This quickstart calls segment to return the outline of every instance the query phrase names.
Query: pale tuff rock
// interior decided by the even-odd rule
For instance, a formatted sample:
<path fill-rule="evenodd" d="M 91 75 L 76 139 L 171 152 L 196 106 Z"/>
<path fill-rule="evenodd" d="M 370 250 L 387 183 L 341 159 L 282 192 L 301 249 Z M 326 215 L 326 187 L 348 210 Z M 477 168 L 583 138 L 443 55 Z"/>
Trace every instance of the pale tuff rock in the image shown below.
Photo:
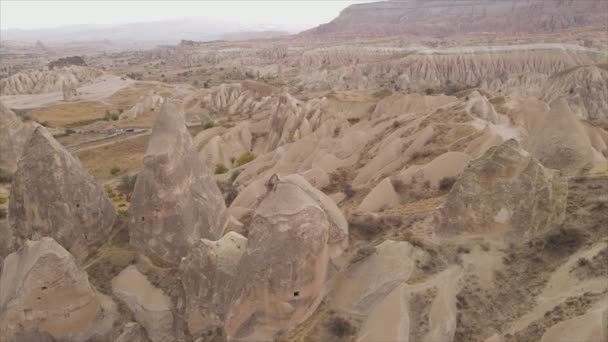
<path fill-rule="evenodd" d="M 145 113 L 159 109 L 162 105 L 164 101 L 163 97 L 153 92 L 151 92 L 139 98 L 134 106 L 120 115 L 120 119 L 134 119 L 139 116 Z"/>
<path fill-rule="evenodd" d="M 10 172 L 14 172 L 17 167 L 17 163 L 23 151 L 23 149 L 32 132 L 33 128 L 31 124 L 23 123 L 15 113 L 8 108 L 0 101 L 0 168 L 4 169 Z"/>
<path fill-rule="evenodd" d="M 574 173 L 586 166 L 598 163 L 605 162 L 608 155 L 608 133 L 599 127 L 590 125 L 578 117 L 573 111 L 565 98 L 561 98 L 552 102 L 549 107 L 540 101 L 528 100 L 521 104 L 521 111 L 517 112 L 518 116 L 526 129 L 527 135 L 524 140 L 522 146 L 541 162 L 545 166 L 570 173 Z"/>
<path fill-rule="evenodd" d="M 252 135 L 249 129 L 248 123 L 241 123 L 221 135 L 217 135 L 207 141 L 200 152 L 200 156 L 206 165 L 213 166 L 220 164 L 229 167 L 233 166 L 234 162 L 242 155 L 252 150 Z"/>
<path fill-rule="evenodd" d="M 20 250 L 9 255 L 5 260 L 0 285 L 0 340 L 12 341 L 15 336 L 29 329 L 52 335 L 57 341 L 85 341 L 94 336 L 103 337 L 110 333 L 116 314 L 115 304 L 105 297 L 97 293 L 88 280 L 86 273 L 79 269 L 73 256 L 51 238 L 44 238 L 39 241 L 26 241 Z"/>
<path fill-rule="evenodd" d="M 483 81 L 490 83 L 499 78 L 506 78 L 506 75 L 519 75 L 529 73 L 549 75 L 580 65 L 600 63 L 605 58 L 603 54 L 576 50 L 568 51 L 567 48 L 535 46 L 530 46 L 523 49 L 508 51 L 498 51 L 490 47 L 464 49 L 445 50 L 439 49 L 431 51 L 414 51 L 403 58 L 386 60 L 385 53 L 377 53 L 376 61 L 366 63 L 342 65 L 334 68 L 319 68 L 303 69 L 298 77 L 299 85 L 307 89 L 331 89 L 342 90 L 357 89 L 361 90 L 382 87 L 387 87 L 387 79 L 393 80 L 391 85 L 400 89 L 433 88 L 446 85 L 447 81 L 474 86 Z M 543 85 L 534 83 L 537 90 Z"/>
<path fill-rule="evenodd" d="M 399 173 L 397 178 L 405 184 L 408 184 L 414 181 L 418 184 L 423 184 L 429 181 L 432 188 L 438 188 L 441 180 L 446 178 L 459 176 L 468 164 L 471 159 L 470 155 L 460 152 L 446 152 L 424 165 L 413 165 L 404 170 Z"/>
<path fill-rule="evenodd" d="M 268 120 L 268 126 L 270 129 L 268 140 L 265 151 L 270 151 L 275 150 L 278 146 L 296 141 L 310 134 L 320 125 L 323 115 L 323 106 L 326 99 L 314 99 L 304 103 L 296 99 L 286 92 L 282 92 L 275 110 Z"/>
<path fill-rule="evenodd" d="M 0 95 L 36 94 L 62 91 L 64 86 L 73 87 L 75 88 L 81 85 L 91 81 L 102 75 L 101 71 L 92 68 L 81 66 L 70 66 L 68 67 L 45 71 L 40 71 L 20 72 L 4 79 L 0 80 Z"/>
<path fill-rule="evenodd" d="M 236 272 L 234 297 L 225 324 L 226 335 L 229 339 L 244 340 L 266 340 L 274 338 L 280 331 L 287 331 L 303 321 L 313 313 L 325 294 L 325 289 L 332 254 L 339 255 L 346 244 L 347 224 L 340 212 L 330 199 L 318 192 L 298 175 L 291 175 L 283 179 L 273 175 L 268 184 L 269 190 L 257 209 L 249 227 L 249 236 L 246 250 L 240 261 Z"/>
<path fill-rule="evenodd" d="M 360 211 L 369 212 L 376 212 L 395 207 L 399 205 L 399 197 L 392 184 L 390 178 L 387 177 L 372 189 L 368 195 L 363 200 L 357 209 Z"/>
<path fill-rule="evenodd" d="M 69 250 L 80 260 L 91 252 L 90 248 L 108 238 L 114 222 L 116 214 L 112 205 L 106 196 L 102 188 L 91 175 L 86 172 L 80 162 L 52 137 L 44 127 L 37 126 L 26 146 L 13 178 L 9 211 L 9 220 L 19 242 L 28 239 L 34 239 L 44 236 L 53 237 L 56 241 Z"/>
<path fill-rule="evenodd" d="M 142 169 L 138 176 L 129 211 L 129 228 L 131 245 L 172 264 L 178 264 L 195 242 L 202 238 L 216 240 L 222 235 L 228 216 L 223 198 L 208 168 L 199 158 L 186 128 L 183 112 L 174 101 L 166 100 L 157 118 L 144 160 Z"/>
<path fill-rule="evenodd" d="M 186 304 L 186 318 L 191 336 L 198 336 L 208 331 L 213 331 L 218 328 L 222 328 L 231 300 L 231 290 L 234 285 L 238 265 L 247 246 L 247 239 L 236 232 L 229 232 L 217 241 L 203 239 L 193 245 L 188 255 L 182 262 L 180 266 L 185 294 L 187 299 Z"/>
<path fill-rule="evenodd" d="M 208 95 L 204 99 L 205 106 L 212 116 L 221 116 L 244 115 L 249 117 L 257 112 L 270 109 L 275 101 L 275 99 L 269 95 L 267 90 L 257 91 L 252 87 L 247 87 L 248 84 L 258 84 L 251 82 L 244 85 L 240 83 L 227 84 L 223 84 L 215 89 Z"/>
<path fill-rule="evenodd" d="M 456 297 L 462 285 L 463 271 L 458 267 L 451 267 L 433 277 L 429 280 L 420 284 L 412 285 L 401 283 L 388 293 L 374 306 L 365 320 L 357 337 L 357 341 L 423 341 L 428 342 L 443 341 L 450 342 L 454 340 L 457 323 L 457 316 Z M 421 318 L 427 328 L 426 332 L 417 337 L 414 333 Z M 428 316 L 416 317 L 417 312 L 427 309 L 419 305 L 428 305 Z M 424 301 L 423 303 L 416 303 L 416 297 Z"/>
<path fill-rule="evenodd" d="M 124 327 L 121 333 L 114 342 L 148 342 L 146 335 L 142 327 L 138 323 L 132 322 L 128 322 Z"/>
<path fill-rule="evenodd" d="M 491 148 L 480 158 L 471 162 L 453 186 L 444 205 L 441 209 L 441 221 L 439 229 L 444 232 L 455 233 L 493 231 L 499 229 L 513 229 L 523 233 L 534 234 L 564 220 L 567 191 L 567 180 L 558 172 L 544 167 L 528 153 L 520 148 L 516 140 L 509 140 L 501 145 Z"/>
<path fill-rule="evenodd" d="M 78 96 L 79 94 L 75 85 L 73 84 L 64 83 L 62 88 L 63 98 L 64 102 L 69 102 L 78 100 Z"/>
<path fill-rule="evenodd" d="M 564 96 L 569 106 L 580 118 L 603 123 L 608 123 L 608 68 L 604 65 L 592 65 L 575 67 L 552 75 L 547 81 L 541 92 L 542 100 L 549 103 Z"/>
<path fill-rule="evenodd" d="M 497 124 L 508 123 L 508 118 L 505 117 L 497 113 L 493 106 L 486 97 L 480 94 L 476 91 L 472 91 L 468 96 L 469 99 L 466 104 L 465 108 L 466 112 L 472 116 L 493 124 Z"/>
<path fill-rule="evenodd" d="M 425 252 L 412 246 L 409 242 L 387 240 L 378 245 L 374 253 L 349 269 L 337 282 L 331 298 L 335 306 L 341 310 L 363 314 L 367 314 L 377 302 L 400 284 L 406 282 L 412 274 L 415 268 L 415 260 L 423 260 L 428 257 Z"/>
<path fill-rule="evenodd" d="M 172 312 L 172 306 L 171 299 L 160 289 L 154 287 L 144 275 L 140 273 L 134 265 L 130 265 L 112 280 L 112 291 L 115 296 L 125 302 L 133 314 L 138 323 L 145 329 L 150 340 L 154 342 L 162 342 L 174 339 L 172 332 L 174 319 Z"/>

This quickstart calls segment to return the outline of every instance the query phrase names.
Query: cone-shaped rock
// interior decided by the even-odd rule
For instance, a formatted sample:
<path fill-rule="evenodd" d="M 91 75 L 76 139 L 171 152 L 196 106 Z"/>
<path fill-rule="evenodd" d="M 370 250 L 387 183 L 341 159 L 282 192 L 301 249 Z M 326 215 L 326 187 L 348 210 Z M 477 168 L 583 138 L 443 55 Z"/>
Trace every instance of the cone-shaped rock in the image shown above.
<path fill-rule="evenodd" d="M 37 126 L 26 146 L 13 178 L 9 208 L 9 219 L 18 243 L 25 239 L 33 239 L 43 236 L 50 236 L 74 254 L 79 260 L 89 252 L 90 246 L 104 241 L 110 234 L 116 215 L 113 207 L 102 188 L 91 175 L 86 172 L 79 161 L 54 139 L 44 127 Z"/>
<path fill-rule="evenodd" d="M 15 113 L 8 108 L 0 101 L 0 169 L 4 169 L 10 172 L 14 172 L 17 166 L 17 163 L 23 151 L 25 145 L 32 132 L 32 126 L 28 124 L 24 124 L 17 116 Z"/>
<path fill-rule="evenodd" d="M 98 294 L 89 282 L 87 275 L 77 265 L 73 256 L 51 238 L 44 238 L 39 241 L 26 241 L 20 250 L 11 254 L 5 259 L 3 271 L 0 280 L 0 341 L 19 341 L 22 335 L 32 335 L 31 331 L 37 331 L 43 336 L 46 332 L 59 341 L 85 341 L 95 335 L 101 337 L 110 333 L 116 313 L 115 304 L 105 296 Z"/>
<path fill-rule="evenodd" d="M 564 219 L 567 193 L 567 180 L 557 171 L 546 168 L 536 159 L 519 147 L 518 142 L 512 139 L 491 148 L 480 158 L 471 162 L 454 185 L 441 211 L 441 230 L 450 233 L 495 231 L 506 229 L 514 229 L 524 233 L 532 234 Z"/>
<path fill-rule="evenodd" d="M 346 222 L 339 210 L 335 212 L 326 205 L 332 200 L 315 191 L 311 191 L 312 187 L 301 176 L 291 175 L 282 179 L 274 175 L 268 183 L 269 190 L 257 209 L 249 228 L 249 235 L 246 250 L 239 263 L 233 285 L 234 293 L 225 325 L 225 333 L 229 339 L 250 341 L 273 340 L 278 333 L 289 330 L 308 318 L 318 306 L 326 291 L 325 287 L 332 254 L 338 255 L 340 249 L 346 246 L 347 232 Z"/>
<path fill-rule="evenodd" d="M 190 246 L 202 238 L 216 240 L 222 235 L 227 219 L 225 203 L 218 187 L 208 168 L 202 162 L 193 146 L 186 126 L 183 112 L 175 102 L 167 100 L 163 105 L 156 121 L 144 160 L 143 167 L 138 176 L 129 212 L 129 223 L 130 241 L 132 245 L 148 254 L 154 255 L 169 263 L 176 264 L 187 254 Z"/>

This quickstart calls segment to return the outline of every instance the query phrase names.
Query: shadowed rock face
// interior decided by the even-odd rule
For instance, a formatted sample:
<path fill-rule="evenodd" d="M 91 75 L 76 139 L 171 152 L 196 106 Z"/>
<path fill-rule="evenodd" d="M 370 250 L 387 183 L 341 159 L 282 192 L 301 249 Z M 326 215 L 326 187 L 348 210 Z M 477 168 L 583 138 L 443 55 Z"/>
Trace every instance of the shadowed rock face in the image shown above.
<path fill-rule="evenodd" d="M 23 151 L 24 146 L 31 134 L 32 126 L 24 123 L 19 119 L 15 113 L 8 108 L 0 101 L 0 168 L 4 169 L 10 172 L 14 172 L 17 166 L 17 163 Z"/>
<path fill-rule="evenodd" d="M 169 263 L 178 264 L 194 243 L 202 238 L 216 240 L 222 235 L 227 219 L 226 207 L 222 196 L 209 170 L 202 162 L 192 144 L 190 136 L 186 128 L 183 112 L 174 101 L 165 101 L 155 124 L 145 157 L 142 170 L 138 176 L 129 212 L 129 228 L 131 244 L 144 252 L 155 256 Z"/>
<path fill-rule="evenodd" d="M 230 289 L 234 283 L 238 265 L 247 246 L 247 239 L 236 232 L 230 232 L 217 241 L 202 239 L 192 247 L 189 254 L 182 262 L 180 266 L 186 299 L 186 318 L 190 333 L 196 337 L 223 327 L 223 323 L 230 303 Z"/>
<path fill-rule="evenodd" d="M 112 290 L 115 296 L 123 301 L 133 313 L 135 318 L 145 329 L 149 338 L 154 342 L 161 342 L 174 340 L 173 331 L 173 326 L 174 320 L 172 312 L 173 305 L 169 297 L 160 289 L 154 287 L 144 275 L 140 273 L 134 265 L 130 265 L 112 280 Z"/>
<path fill-rule="evenodd" d="M 45 236 L 52 237 L 80 259 L 90 252 L 89 247 L 106 239 L 109 235 L 115 219 L 115 211 L 100 185 L 83 168 L 80 162 L 55 140 L 43 126 L 37 126 L 26 146 L 13 178 L 9 211 L 9 219 L 18 241 Z"/>
<path fill-rule="evenodd" d="M 512 139 L 500 145 L 489 149 L 481 158 L 474 160 L 455 183 L 441 211 L 441 218 L 440 230 L 454 233 L 491 231 L 502 228 L 513 229 L 523 233 L 531 234 L 544 229 L 552 224 L 561 222 L 564 218 L 567 193 L 567 180 L 558 172 L 544 167 L 528 153 L 520 148 L 518 142 Z"/>
<path fill-rule="evenodd" d="M 48 333 L 58 341 L 85 341 L 94 335 L 105 336 L 111 331 L 114 318 L 116 314 L 114 304 L 97 293 L 89 282 L 86 273 L 79 269 L 72 255 L 51 238 L 44 238 L 39 241 L 27 241 L 19 251 L 11 254 L 5 259 L 3 272 L 0 281 L 0 341 L 11 341 L 18 336 L 28 335 L 42 337 Z"/>
<path fill-rule="evenodd" d="M 326 293 L 325 287 L 331 255 L 330 231 L 334 230 L 336 221 L 331 213 L 327 212 L 323 203 L 306 186 L 302 186 L 300 181 L 307 183 L 299 176 L 292 175 L 283 180 L 274 175 L 269 182 L 269 191 L 257 209 L 249 228 L 249 237 L 246 250 L 239 263 L 234 282 L 235 292 L 225 325 L 226 334 L 229 339 L 244 340 L 272 340 L 279 332 L 289 330 L 312 314 Z M 333 246 L 339 243 L 335 240 Z"/>

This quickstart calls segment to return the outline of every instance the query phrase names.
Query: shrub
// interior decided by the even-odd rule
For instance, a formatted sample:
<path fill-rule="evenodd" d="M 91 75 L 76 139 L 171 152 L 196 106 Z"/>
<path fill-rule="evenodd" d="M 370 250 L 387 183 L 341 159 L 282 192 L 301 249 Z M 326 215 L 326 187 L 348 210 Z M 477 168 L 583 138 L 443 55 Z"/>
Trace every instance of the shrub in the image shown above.
<path fill-rule="evenodd" d="M 333 317 L 329 324 L 329 331 L 335 336 L 341 338 L 341 337 L 353 335 L 355 332 L 355 327 L 347 320 L 341 317 L 337 316 Z"/>
<path fill-rule="evenodd" d="M 215 127 L 215 125 L 216 125 L 214 121 L 210 120 L 206 122 L 203 127 L 203 130 L 209 129 Z"/>
<path fill-rule="evenodd" d="M 117 211 L 118 215 L 123 216 L 121 217 L 126 217 L 128 214 L 128 209 L 118 209 Z"/>
<path fill-rule="evenodd" d="M 217 164 L 215 170 L 215 174 L 223 174 L 229 171 L 228 170 L 228 169 L 224 164 L 220 163 L 221 164 Z"/>
<path fill-rule="evenodd" d="M 239 157 L 236 162 L 236 167 L 239 167 L 248 163 L 252 161 L 256 158 L 256 155 L 252 152 L 247 152 Z"/>
<path fill-rule="evenodd" d="M 7 209 L 5 208 L 0 208 L 0 219 L 4 219 L 8 216 Z"/>
<path fill-rule="evenodd" d="M 5 197 L 0 197 L 0 204 L 4 204 L 6 203 L 8 199 Z"/>
<path fill-rule="evenodd" d="M 119 173 L 122 170 L 119 167 L 115 166 L 110 169 L 110 174 L 113 176 Z"/>
<path fill-rule="evenodd" d="M 64 133 L 66 134 L 64 135 L 70 135 L 76 133 L 75 131 L 69 128 L 67 129 L 66 129 Z"/>
<path fill-rule="evenodd" d="M 13 174 L 3 169 L 0 169 L 0 183 L 11 183 Z"/>
<path fill-rule="evenodd" d="M 136 182 L 137 178 L 137 174 L 133 174 L 135 175 L 122 175 L 120 187 L 121 191 L 127 194 L 132 193 L 134 189 Z"/>
<path fill-rule="evenodd" d="M 428 95 L 433 95 L 435 92 L 436 91 L 432 88 L 429 88 L 425 89 L 425 94 Z"/>
<path fill-rule="evenodd" d="M 439 185 L 439 189 L 442 191 L 449 191 L 453 186 L 456 181 L 456 177 L 444 177 L 440 180 Z"/>

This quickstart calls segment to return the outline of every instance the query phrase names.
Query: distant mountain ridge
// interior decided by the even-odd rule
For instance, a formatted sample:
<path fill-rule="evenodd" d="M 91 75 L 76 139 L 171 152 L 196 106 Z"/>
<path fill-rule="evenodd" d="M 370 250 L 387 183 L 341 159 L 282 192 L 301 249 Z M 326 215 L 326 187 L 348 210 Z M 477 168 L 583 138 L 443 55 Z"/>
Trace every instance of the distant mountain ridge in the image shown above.
<path fill-rule="evenodd" d="M 566 29 L 600 25 L 608 26 L 608 1 L 600 0 L 505 0 L 501 1 L 491 0 L 400 0 L 358 4 L 352 5 L 343 10 L 338 17 L 330 22 L 301 33 L 301 36 L 364 37 L 375 37 L 407 34 L 433 36 L 446 36 L 469 33 L 534 33 L 553 32 Z"/>

